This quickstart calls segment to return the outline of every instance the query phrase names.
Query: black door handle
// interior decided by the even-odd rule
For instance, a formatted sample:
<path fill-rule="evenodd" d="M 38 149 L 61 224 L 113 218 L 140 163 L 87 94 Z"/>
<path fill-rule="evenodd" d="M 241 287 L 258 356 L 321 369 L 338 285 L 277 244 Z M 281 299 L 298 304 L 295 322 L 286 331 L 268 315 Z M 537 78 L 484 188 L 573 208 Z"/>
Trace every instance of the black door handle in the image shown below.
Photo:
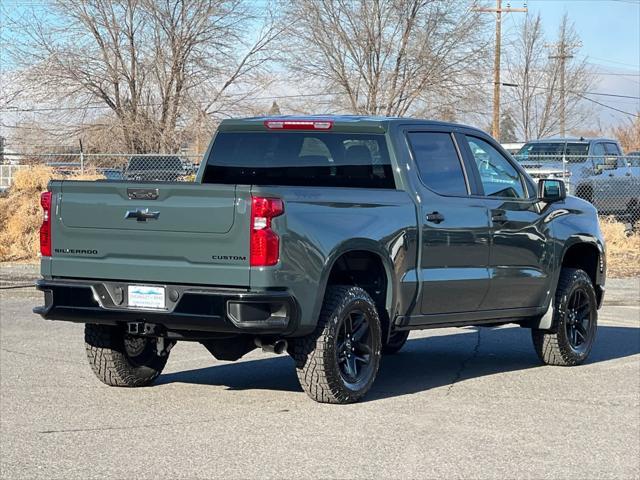
<path fill-rule="evenodd" d="M 492 214 L 491 219 L 493 223 L 505 223 L 509 221 L 504 211 L 493 211 Z"/>
<path fill-rule="evenodd" d="M 438 224 L 444 221 L 445 219 L 443 215 L 436 211 L 437 212 L 433 212 L 426 215 L 426 219 L 429 223 L 430 222 Z"/>

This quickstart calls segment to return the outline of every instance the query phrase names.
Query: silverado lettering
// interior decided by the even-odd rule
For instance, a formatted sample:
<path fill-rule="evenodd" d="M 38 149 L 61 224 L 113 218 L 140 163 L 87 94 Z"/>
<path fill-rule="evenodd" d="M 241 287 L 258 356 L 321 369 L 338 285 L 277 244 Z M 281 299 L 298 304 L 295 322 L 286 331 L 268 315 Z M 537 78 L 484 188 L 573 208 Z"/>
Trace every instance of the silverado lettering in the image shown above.
<path fill-rule="evenodd" d="M 77 249 L 59 248 L 55 248 L 54 251 L 56 253 L 69 254 L 90 255 L 96 255 L 98 254 L 98 250 Z"/>

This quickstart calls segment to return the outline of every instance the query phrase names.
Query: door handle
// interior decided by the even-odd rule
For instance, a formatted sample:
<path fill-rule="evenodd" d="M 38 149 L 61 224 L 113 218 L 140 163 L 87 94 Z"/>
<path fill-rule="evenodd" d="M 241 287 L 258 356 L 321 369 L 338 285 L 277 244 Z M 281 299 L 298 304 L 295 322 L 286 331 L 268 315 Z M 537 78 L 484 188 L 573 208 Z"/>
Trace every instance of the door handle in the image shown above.
<path fill-rule="evenodd" d="M 504 211 L 493 211 L 492 214 L 491 219 L 493 223 L 505 223 L 509 221 L 509 220 Z"/>
<path fill-rule="evenodd" d="M 426 221 L 438 224 L 444 221 L 445 217 L 440 213 L 436 211 L 426 215 Z"/>

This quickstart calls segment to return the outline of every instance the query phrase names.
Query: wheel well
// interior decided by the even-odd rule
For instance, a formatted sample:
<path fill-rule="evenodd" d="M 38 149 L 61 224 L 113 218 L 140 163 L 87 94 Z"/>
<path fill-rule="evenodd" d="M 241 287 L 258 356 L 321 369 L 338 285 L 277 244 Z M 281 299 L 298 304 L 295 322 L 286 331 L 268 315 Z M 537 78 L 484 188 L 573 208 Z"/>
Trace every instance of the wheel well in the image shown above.
<path fill-rule="evenodd" d="M 334 263 L 328 279 L 327 286 L 334 285 L 355 285 L 365 290 L 373 299 L 379 313 L 383 328 L 383 334 L 388 326 L 388 314 L 386 308 L 387 292 L 388 284 L 386 272 L 380 256 L 369 251 L 356 250 L 347 252 L 340 256 Z"/>
<path fill-rule="evenodd" d="M 565 253 L 563 258 L 562 267 L 577 268 L 584 270 L 589 276 L 594 286 L 596 285 L 597 276 L 599 265 L 599 250 L 594 246 L 587 243 L 580 243 L 570 247 Z"/>

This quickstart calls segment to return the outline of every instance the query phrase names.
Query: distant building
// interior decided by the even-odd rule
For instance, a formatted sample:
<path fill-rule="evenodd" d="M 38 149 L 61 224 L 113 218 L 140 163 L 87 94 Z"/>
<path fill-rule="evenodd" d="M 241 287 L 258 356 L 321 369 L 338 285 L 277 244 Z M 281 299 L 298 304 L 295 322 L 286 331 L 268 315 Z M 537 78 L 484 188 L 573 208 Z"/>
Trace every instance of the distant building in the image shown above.
<path fill-rule="evenodd" d="M 15 165 L 21 164 L 23 156 L 12 150 L 3 147 L 0 156 L 0 164 L 4 164 Z"/>

